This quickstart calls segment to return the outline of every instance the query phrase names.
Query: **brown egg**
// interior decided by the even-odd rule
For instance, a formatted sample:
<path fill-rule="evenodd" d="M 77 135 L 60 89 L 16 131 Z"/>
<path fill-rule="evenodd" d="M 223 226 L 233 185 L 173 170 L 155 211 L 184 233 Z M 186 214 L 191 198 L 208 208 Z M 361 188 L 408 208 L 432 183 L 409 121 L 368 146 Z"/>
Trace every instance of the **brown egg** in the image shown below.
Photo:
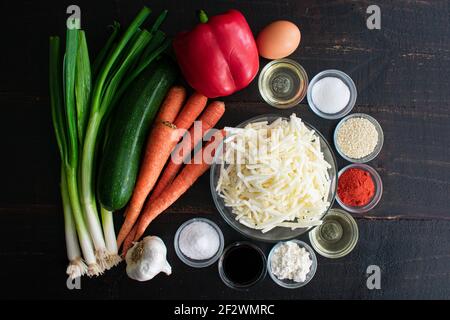
<path fill-rule="evenodd" d="M 278 59 L 286 57 L 294 52 L 299 45 L 301 38 L 301 34 L 299 28 L 292 22 L 284 20 L 279 20 L 267 25 L 258 35 L 256 40 L 259 53 L 262 57 L 269 59 Z"/>

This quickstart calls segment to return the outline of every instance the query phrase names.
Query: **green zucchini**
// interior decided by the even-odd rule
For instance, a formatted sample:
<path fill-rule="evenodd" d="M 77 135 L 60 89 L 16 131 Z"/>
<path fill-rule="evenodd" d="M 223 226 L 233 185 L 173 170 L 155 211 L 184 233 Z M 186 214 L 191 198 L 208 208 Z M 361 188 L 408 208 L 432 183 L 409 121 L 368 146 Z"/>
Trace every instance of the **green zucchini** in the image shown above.
<path fill-rule="evenodd" d="M 124 207 L 131 197 L 138 173 L 142 151 L 151 125 L 164 98 L 177 76 L 177 70 L 173 62 L 166 58 L 154 62 L 128 89 L 125 95 L 117 107 L 112 116 L 106 144 L 100 163 L 97 184 L 97 196 L 102 206 L 110 211 L 118 210 Z"/>

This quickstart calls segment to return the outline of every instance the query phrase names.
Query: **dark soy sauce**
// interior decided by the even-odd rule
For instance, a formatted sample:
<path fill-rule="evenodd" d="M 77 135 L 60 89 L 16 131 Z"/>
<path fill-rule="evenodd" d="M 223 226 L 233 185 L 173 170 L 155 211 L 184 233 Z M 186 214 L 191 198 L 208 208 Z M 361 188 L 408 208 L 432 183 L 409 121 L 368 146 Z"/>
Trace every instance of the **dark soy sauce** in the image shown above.
<path fill-rule="evenodd" d="M 247 287 L 253 285 L 264 275 L 265 269 L 265 259 L 262 252 L 252 245 L 245 243 L 237 244 L 229 248 L 225 253 L 223 257 L 223 270 L 224 274 L 231 284 L 237 287 Z"/>

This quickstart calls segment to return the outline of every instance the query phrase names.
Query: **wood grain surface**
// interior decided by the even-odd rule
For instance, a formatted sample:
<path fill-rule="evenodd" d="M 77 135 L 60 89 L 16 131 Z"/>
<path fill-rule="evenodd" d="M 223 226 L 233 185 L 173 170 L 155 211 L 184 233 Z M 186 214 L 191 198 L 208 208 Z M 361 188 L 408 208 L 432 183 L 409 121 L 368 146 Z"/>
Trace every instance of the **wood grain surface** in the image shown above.
<path fill-rule="evenodd" d="M 0 91 L 0 133 L 1 137 L 0 176 L 0 243 L 2 298 L 111 298 L 190 299 L 363 299 L 450 298 L 450 3 L 446 1 L 376 1 L 381 9 L 381 30 L 368 30 L 366 26 L 366 8 L 373 2 L 341 0 L 329 1 L 296 0 L 188 1 L 77 1 L 82 13 L 82 26 L 86 31 L 91 52 L 95 54 L 107 37 L 107 26 L 115 19 L 126 25 L 145 3 L 157 14 L 163 7 L 170 10 L 162 29 L 172 36 L 179 31 L 191 28 L 196 23 L 195 10 L 204 8 L 211 16 L 235 7 L 243 12 L 255 34 L 268 23 L 277 19 L 290 19 L 302 29 L 301 46 L 291 57 L 303 65 L 310 78 L 324 69 L 334 68 L 349 73 L 358 87 L 358 97 L 354 112 L 369 113 L 381 123 L 386 138 L 382 153 L 369 164 L 377 169 L 383 179 L 384 193 L 380 204 L 369 213 L 355 216 L 360 229 L 360 240 L 355 250 L 345 258 L 333 260 L 320 257 L 316 276 L 306 288 L 287 290 L 276 286 L 269 278 L 248 292 L 237 292 L 227 288 L 219 279 L 216 265 L 202 270 L 191 269 L 176 258 L 172 248 L 173 234 L 182 222 L 194 216 L 209 217 L 221 225 L 227 244 L 243 238 L 222 221 L 211 200 L 208 175 L 204 176 L 174 205 L 149 228 L 148 233 L 162 236 L 169 250 L 169 259 L 174 271 L 172 277 L 160 276 L 148 283 L 136 283 L 126 277 L 123 264 L 99 279 L 82 278 L 82 290 L 67 290 L 65 272 L 66 263 L 62 214 L 58 186 L 59 160 L 51 122 L 48 92 L 48 37 L 53 34 L 64 35 L 67 1 L 58 2 L 4 1 L 0 4 L 3 14 L 0 24 L 2 35 Z M 321 131 L 330 142 L 337 122 L 321 119 L 312 113 L 305 102 L 284 112 L 265 105 L 258 93 L 257 82 L 253 82 L 248 88 L 225 99 L 227 110 L 219 125 L 235 125 L 253 116 L 268 113 L 287 115 L 294 112 Z M 368 290 L 366 286 L 366 267 L 372 264 L 379 265 L 382 271 L 382 290 Z M 268 254 L 271 245 L 259 243 Z M 340 168 L 348 163 L 337 156 Z M 119 213 L 115 224 L 120 225 Z M 268 62 L 261 59 L 262 67 Z"/>

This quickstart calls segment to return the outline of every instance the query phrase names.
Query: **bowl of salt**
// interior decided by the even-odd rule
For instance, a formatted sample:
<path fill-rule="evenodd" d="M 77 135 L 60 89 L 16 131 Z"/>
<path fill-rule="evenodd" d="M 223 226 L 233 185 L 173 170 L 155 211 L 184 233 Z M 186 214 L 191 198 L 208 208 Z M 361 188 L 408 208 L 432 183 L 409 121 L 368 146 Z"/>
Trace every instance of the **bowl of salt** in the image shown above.
<path fill-rule="evenodd" d="M 218 260 L 222 253 L 224 248 L 224 239 L 221 229 L 213 222 L 204 218 L 193 218 L 183 223 L 178 229 L 175 235 L 174 242 L 175 251 L 180 260 L 191 267 L 198 268 L 202 268 L 207 267 L 213 264 Z"/>
<path fill-rule="evenodd" d="M 313 112 L 319 116 L 326 119 L 338 119 L 343 117 L 349 113 L 353 108 L 356 102 L 357 94 L 357 90 L 355 84 L 349 75 L 341 71 L 330 69 L 318 73 L 311 81 L 308 88 L 307 95 L 308 104 Z"/>

